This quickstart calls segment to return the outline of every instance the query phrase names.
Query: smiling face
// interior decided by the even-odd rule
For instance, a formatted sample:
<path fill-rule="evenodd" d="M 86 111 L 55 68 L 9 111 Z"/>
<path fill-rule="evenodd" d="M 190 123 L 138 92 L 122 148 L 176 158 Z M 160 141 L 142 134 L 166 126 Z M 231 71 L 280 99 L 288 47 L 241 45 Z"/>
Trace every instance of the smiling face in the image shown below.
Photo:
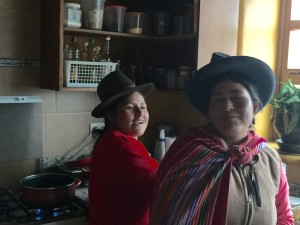
<path fill-rule="evenodd" d="M 247 89 L 241 84 L 235 81 L 225 80 L 217 84 L 214 88 L 210 99 L 208 111 L 208 117 L 212 125 L 228 145 L 237 144 L 244 140 L 247 135 L 248 131 L 253 119 L 256 108 L 256 104 L 254 104 Z"/>
<path fill-rule="evenodd" d="M 118 105 L 114 119 L 112 125 L 117 129 L 124 133 L 137 139 L 139 136 L 143 135 L 147 127 L 149 119 L 149 114 L 147 109 L 147 105 L 143 96 L 138 92 L 134 92 L 126 98 Z"/>

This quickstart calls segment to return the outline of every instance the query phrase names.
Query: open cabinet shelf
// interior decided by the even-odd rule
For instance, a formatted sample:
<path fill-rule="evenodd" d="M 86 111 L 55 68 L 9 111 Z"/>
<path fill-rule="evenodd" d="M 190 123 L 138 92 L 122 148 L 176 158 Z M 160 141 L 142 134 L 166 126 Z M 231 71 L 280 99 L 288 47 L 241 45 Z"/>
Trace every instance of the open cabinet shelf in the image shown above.
<path fill-rule="evenodd" d="M 73 36 L 77 37 L 80 43 L 91 38 L 98 39 L 101 44 L 106 36 L 111 36 L 110 47 L 111 58 L 113 62 L 119 60 L 126 65 L 132 62 L 138 62 L 142 61 L 145 67 L 150 67 L 177 68 L 181 65 L 187 65 L 196 68 L 197 60 L 197 48 L 198 34 L 194 33 L 181 35 L 155 36 L 151 35 L 145 35 L 122 33 L 78 28 L 80 29 L 64 27 L 63 23 L 64 11 L 64 0 L 42 0 L 42 46 L 41 69 L 41 88 L 50 89 L 60 91 L 95 91 L 97 88 L 70 88 L 64 86 L 64 66 L 63 52 L 65 43 Z M 133 4 L 137 4 L 135 1 L 127 1 L 118 3 L 124 3 L 133 9 Z M 148 5 L 152 3 L 148 1 L 142 4 L 141 0 L 138 4 L 143 7 L 143 4 Z M 111 2 L 108 0 L 105 2 Z"/>

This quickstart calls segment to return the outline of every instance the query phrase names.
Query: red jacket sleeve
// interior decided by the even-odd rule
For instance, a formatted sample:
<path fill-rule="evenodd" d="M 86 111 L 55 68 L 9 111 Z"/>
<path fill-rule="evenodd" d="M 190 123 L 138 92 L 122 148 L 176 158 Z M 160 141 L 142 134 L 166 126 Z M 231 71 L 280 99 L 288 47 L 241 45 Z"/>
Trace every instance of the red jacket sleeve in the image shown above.
<path fill-rule="evenodd" d="M 287 179 L 285 172 L 283 169 L 282 161 L 281 163 L 280 178 L 280 184 L 278 192 L 276 196 L 275 201 L 277 209 L 277 225 L 293 225 L 294 223 L 293 215 L 290 204 L 289 197 L 289 187 Z"/>

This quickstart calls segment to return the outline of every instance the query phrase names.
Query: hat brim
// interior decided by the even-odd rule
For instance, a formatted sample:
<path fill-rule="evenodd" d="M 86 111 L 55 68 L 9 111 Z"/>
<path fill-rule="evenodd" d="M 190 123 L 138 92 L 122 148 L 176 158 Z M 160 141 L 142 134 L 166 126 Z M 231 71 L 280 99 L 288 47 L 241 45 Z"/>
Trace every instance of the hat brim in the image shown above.
<path fill-rule="evenodd" d="M 93 117 L 98 118 L 104 117 L 104 112 L 106 107 L 120 98 L 126 95 L 135 91 L 137 91 L 141 93 L 144 97 L 147 97 L 154 88 L 154 84 L 150 83 L 146 83 L 148 84 L 144 84 L 137 86 L 130 87 L 122 91 L 111 97 L 104 102 L 100 103 L 99 105 L 95 107 L 91 114 Z"/>
<path fill-rule="evenodd" d="M 263 105 L 263 107 L 268 104 L 274 94 L 276 86 L 275 76 L 271 68 L 264 62 L 256 58 L 251 57 L 247 56 L 231 56 L 220 60 L 214 61 L 206 65 L 197 71 L 195 75 L 191 80 L 188 85 L 186 90 L 188 98 L 191 102 L 198 110 L 202 112 L 206 112 L 206 110 L 201 102 L 202 97 L 207 95 L 209 86 L 208 84 L 221 75 L 226 77 L 226 74 L 230 75 L 234 73 L 246 78 L 248 80 L 257 88 L 258 94 Z"/>

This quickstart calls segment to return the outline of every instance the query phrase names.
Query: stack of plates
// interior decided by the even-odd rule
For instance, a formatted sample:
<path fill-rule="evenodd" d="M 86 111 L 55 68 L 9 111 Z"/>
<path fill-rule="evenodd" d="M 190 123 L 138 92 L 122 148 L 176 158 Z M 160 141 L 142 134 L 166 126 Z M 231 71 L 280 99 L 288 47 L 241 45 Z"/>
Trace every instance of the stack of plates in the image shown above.
<path fill-rule="evenodd" d="M 296 144 L 293 144 L 283 143 L 281 139 L 277 139 L 276 142 L 278 144 L 279 148 L 279 152 L 283 154 L 287 154 L 300 155 L 300 144 L 294 145 Z"/>

